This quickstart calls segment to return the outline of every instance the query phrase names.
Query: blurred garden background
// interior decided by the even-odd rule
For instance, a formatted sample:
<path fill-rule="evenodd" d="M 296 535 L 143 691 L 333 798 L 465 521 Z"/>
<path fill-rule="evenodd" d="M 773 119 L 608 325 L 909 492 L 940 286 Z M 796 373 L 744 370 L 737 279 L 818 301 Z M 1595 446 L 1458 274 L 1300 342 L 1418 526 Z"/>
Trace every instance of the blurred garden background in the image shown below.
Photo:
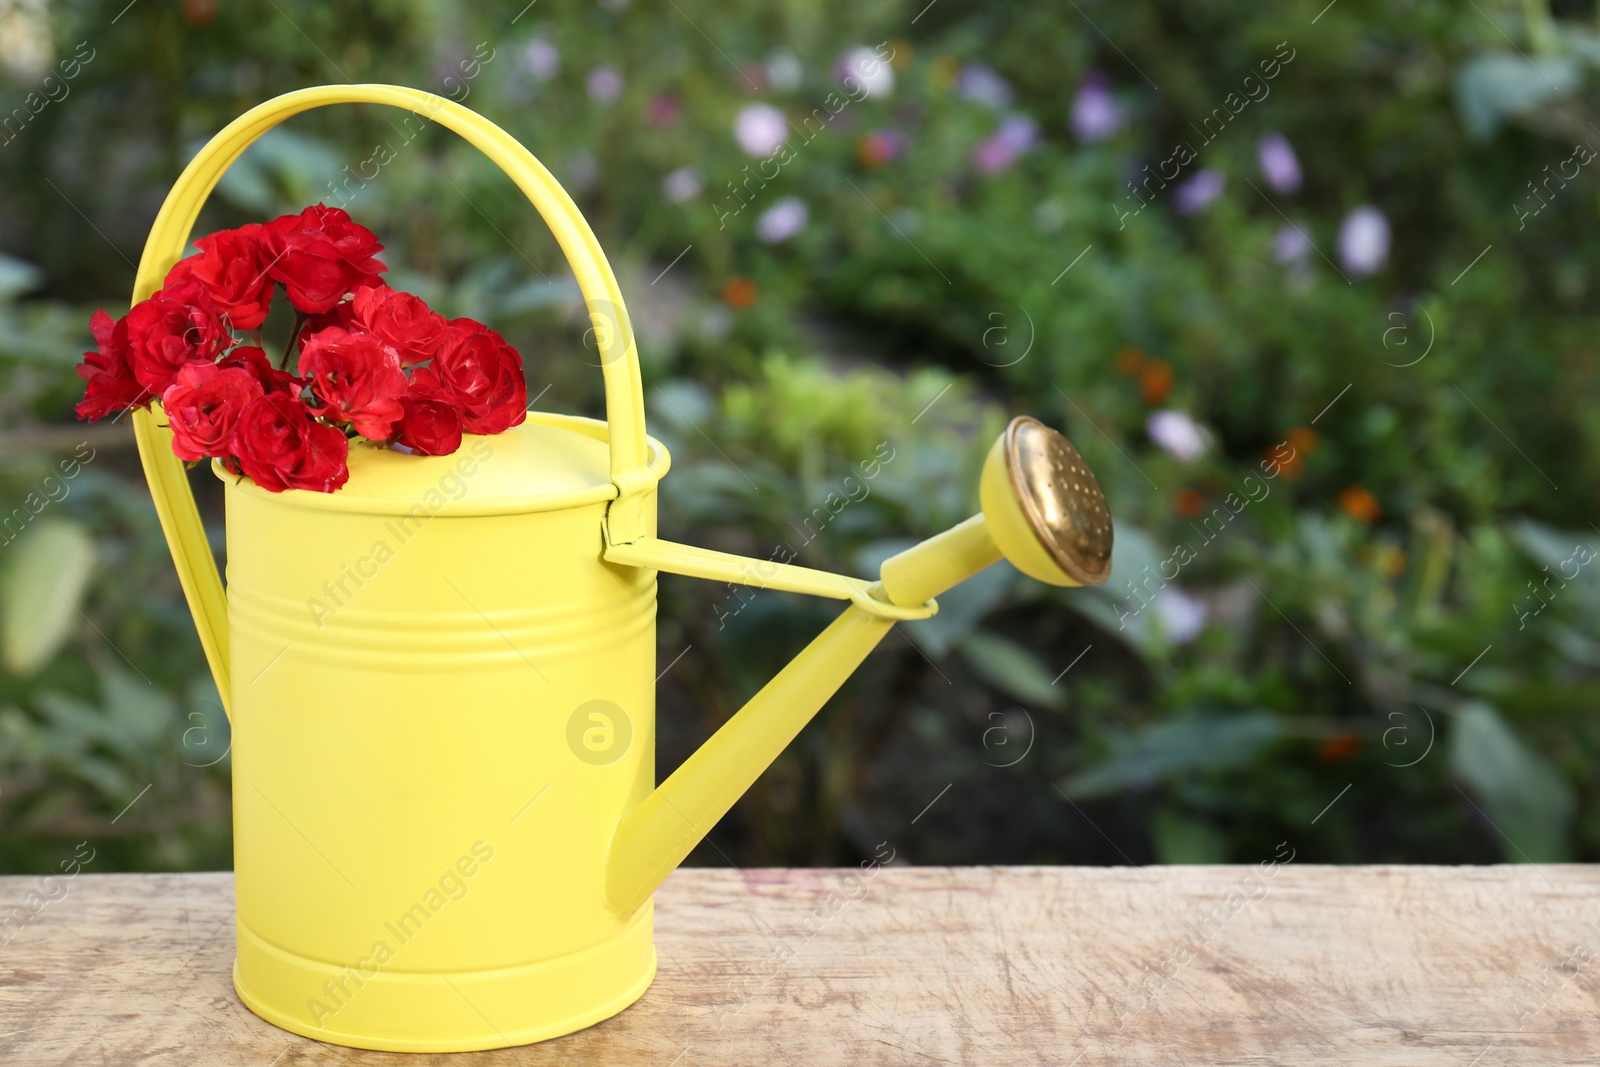
<path fill-rule="evenodd" d="M 1600 860 L 1600 315 L 1599 26 L 1595 5 L 1541 0 L 1001 3 L 939 1 L 426 3 L 421 0 L 0 2 L 0 866 L 0 873 L 41 871 L 90 840 L 94 871 L 230 867 L 228 732 L 140 472 L 128 422 L 79 425 L 72 416 L 91 311 L 125 312 L 143 239 L 172 180 L 202 142 L 251 105 L 306 84 L 377 81 L 427 88 L 473 107 L 527 144 L 575 196 L 612 260 L 635 318 L 651 429 L 675 456 L 660 499 L 665 537 L 854 573 L 974 512 L 981 457 L 1010 415 L 1032 413 L 1068 433 L 1097 474 L 1117 523 L 1114 575 L 1100 590 L 1046 589 L 999 565 L 943 598 L 941 614 L 895 633 L 695 853 L 705 864 L 854 864 L 885 840 L 909 863 L 1256 862 L 1287 839 L 1302 863 Z M 574 283 L 548 231 L 506 177 L 443 129 L 405 130 L 402 113 L 349 106 L 302 115 L 264 137 L 223 180 L 196 233 L 325 203 L 342 205 L 386 242 L 391 279 L 449 314 L 482 318 L 521 348 L 538 408 L 599 414 L 601 382 Z M 658 766 L 663 776 L 830 619 L 837 605 L 668 577 L 661 584 Z M 193 482 L 220 551 L 219 485 L 202 469 Z M 470 725 L 471 708 L 439 708 L 441 719 Z"/>

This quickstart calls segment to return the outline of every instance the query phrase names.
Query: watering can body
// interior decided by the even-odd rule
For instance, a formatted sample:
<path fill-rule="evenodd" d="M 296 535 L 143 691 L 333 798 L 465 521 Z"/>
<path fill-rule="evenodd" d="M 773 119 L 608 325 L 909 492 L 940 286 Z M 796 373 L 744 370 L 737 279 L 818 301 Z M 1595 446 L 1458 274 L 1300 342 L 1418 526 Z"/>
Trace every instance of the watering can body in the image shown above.
<path fill-rule="evenodd" d="M 558 183 L 513 137 L 456 103 L 402 86 L 351 85 L 294 91 L 251 110 L 218 133 L 185 168 L 158 215 L 141 261 L 133 301 L 147 299 L 181 255 L 204 200 L 228 166 L 261 134 L 295 113 L 334 103 L 398 106 L 459 133 L 506 173 L 549 225 L 583 293 L 605 384 L 607 421 L 530 412 L 525 423 L 497 436 L 467 438 L 454 456 L 420 457 L 362 443 L 351 447 L 348 483 L 336 493 L 268 492 L 214 465 L 226 484 L 227 589 L 159 409 L 132 415 L 141 461 L 207 659 L 231 722 L 237 906 L 235 988 L 247 1007 L 283 1028 L 321 1041 L 386 1051 L 447 1052 L 511 1046 L 566 1034 L 619 1012 L 643 993 L 655 973 L 651 895 L 898 621 L 932 615 L 935 596 L 1004 556 L 1030 577 L 1065 586 L 1104 582 L 1110 565 L 1111 523 L 1093 476 L 1065 438 L 1032 419 L 1014 419 L 983 466 L 982 513 L 885 561 L 877 582 L 716 552 L 658 538 L 655 496 L 669 457 L 644 431 L 643 397 L 631 325 L 615 278 L 586 222 Z M 660 785 L 655 784 L 656 582 L 662 572 L 847 601 L 839 617 Z"/>
<path fill-rule="evenodd" d="M 652 791 L 654 780 L 655 573 L 603 561 L 599 533 L 615 490 L 608 477 L 605 423 L 537 414 L 504 435 L 468 438 L 454 456 L 416 457 L 366 446 L 352 448 L 350 483 L 337 494 L 272 494 L 225 473 L 226 497 L 237 922 L 236 990 L 251 1009 L 279 1026 L 327 1041 L 405 1051 L 442 1051 L 526 1043 L 570 1032 L 622 1010 L 643 992 L 656 970 L 649 903 L 622 916 L 605 899 L 606 856 L 619 819 Z M 653 474 L 666 470 L 666 452 L 652 442 Z"/>

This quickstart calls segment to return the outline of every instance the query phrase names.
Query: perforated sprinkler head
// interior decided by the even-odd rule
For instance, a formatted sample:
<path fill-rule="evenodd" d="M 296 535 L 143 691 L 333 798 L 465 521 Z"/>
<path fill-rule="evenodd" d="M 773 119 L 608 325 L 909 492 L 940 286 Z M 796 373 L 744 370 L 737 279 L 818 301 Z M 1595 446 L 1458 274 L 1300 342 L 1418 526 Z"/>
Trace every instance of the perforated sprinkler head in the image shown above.
<path fill-rule="evenodd" d="M 1104 584 L 1110 573 L 1113 536 L 1111 516 L 1096 478 L 1074 446 L 1063 435 L 1033 417 L 1021 416 L 1013 419 L 987 456 L 980 484 L 980 501 L 988 531 L 1006 559 L 1028 576 L 1059 587 Z"/>

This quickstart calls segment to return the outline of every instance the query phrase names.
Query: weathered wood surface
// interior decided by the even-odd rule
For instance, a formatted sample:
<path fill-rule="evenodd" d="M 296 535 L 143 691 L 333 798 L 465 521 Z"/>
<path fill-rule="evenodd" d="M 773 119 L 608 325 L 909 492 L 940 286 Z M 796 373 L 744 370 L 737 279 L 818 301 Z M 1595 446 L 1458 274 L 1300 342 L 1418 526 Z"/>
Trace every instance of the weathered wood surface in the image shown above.
<path fill-rule="evenodd" d="M 858 882 L 826 870 L 680 870 L 658 894 L 659 977 L 638 1005 L 586 1032 L 520 1049 L 439 1057 L 470 1065 L 917 1064 L 1268 1064 L 1455 1065 L 1600 1063 L 1600 868 L 1572 866 L 1463 868 L 1290 866 L 1257 884 L 1245 881 L 1250 868 L 888 868 Z M 325 1046 L 276 1029 L 243 1009 L 231 989 L 232 878 L 225 874 L 79 876 L 0 948 L 0 1062 L 9 1066 L 118 1064 L 275 1066 L 404 1063 L 401 1056 Z M 38 878 L 0 877 L 0 915 L 24 899 Z"/>

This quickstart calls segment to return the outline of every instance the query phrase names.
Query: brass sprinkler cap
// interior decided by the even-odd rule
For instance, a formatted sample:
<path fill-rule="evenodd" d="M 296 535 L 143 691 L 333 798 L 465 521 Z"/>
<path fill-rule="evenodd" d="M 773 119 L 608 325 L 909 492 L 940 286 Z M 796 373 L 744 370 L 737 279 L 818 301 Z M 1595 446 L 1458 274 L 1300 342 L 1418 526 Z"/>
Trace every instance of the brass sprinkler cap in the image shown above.
<path fill-rule="evenodd" d="M 1038 580 L 1061 587 L 1104 584 L 1110 574 L 1113 539 L 1112 519 L 1097 480 L 1075 447 L 1060 433 L 1031 416 L 1014 418 L 987 456 L 980 483 L 980 500 L 988 530 L 1005 557 L 1022 572 Z"/>

